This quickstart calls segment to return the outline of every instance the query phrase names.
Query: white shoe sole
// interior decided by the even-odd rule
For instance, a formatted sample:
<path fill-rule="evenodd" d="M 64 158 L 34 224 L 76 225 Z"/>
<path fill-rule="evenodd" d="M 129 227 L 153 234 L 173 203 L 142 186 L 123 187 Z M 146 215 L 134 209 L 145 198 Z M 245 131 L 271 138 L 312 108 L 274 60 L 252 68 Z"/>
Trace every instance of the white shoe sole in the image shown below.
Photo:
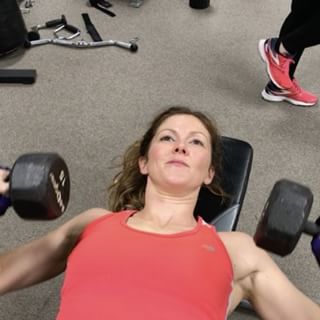
<path fill-rule="evenodd" d="M 260 39 L 258 45 L 258 49 L 260 56 L 262 60 L 266 65 L 266 67 L 267 73 L 272 82 L 278 87 L 282 89 L 286 89 L 284 87 L 279 85 L 279 84 L 273 77 L 270 71 L 270 68 L 268 60 L 265 53 L 264 46 L 266 39 Z"/>
<path fill-rule="evenodd" d="M 262 98 L 267 101 L 275 102 L 279 102 L 286 101 L 294 105 L 299 106 L 313 106 L 317 104 L 317 102 L 312 103 L 308 103 L 295 100 L 284 96 L 280 96 L 272 95 L 266 92 L 265 88 L 261 93 Z"/>

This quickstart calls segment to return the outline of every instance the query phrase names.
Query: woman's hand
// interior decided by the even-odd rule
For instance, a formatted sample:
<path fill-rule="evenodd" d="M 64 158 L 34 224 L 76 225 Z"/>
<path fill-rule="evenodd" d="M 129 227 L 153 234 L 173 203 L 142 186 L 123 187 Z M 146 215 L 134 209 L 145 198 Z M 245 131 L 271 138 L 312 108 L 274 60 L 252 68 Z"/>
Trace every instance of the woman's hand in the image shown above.
<path fill-rule="evenodd" d="M 8 177 L 10 173 L 9 171 L 4 169 L 0 169 L 0 195 L 7 195 L 9 190 L 9 182 L 5 180 L 8 178 Z"/>

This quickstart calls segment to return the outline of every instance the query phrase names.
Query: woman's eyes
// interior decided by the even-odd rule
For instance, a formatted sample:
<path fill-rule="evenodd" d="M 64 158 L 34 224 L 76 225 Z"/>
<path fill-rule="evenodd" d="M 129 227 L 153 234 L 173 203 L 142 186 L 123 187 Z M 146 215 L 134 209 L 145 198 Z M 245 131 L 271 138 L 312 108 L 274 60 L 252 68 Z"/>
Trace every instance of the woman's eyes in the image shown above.
<path fill-rule="evenodd" d="M 188 142 L 195 145 L 197 145 L 204 146 L 204 142 L 199 139 L 195 138 L 192 139 Z M 166 135 L 161 137 L 160 136 L 160 141 L 175 141 L 175 140 L 172 136 Z"/>
<path fill-rule="evenodd" d="M 204 144 L 201 140 L 197 139 L 192 139 L 191 142 L 192 143 L 197 145 L 204 146 Z"/>
<path fill-rule="evenodd" d="M 171 136 L 167 135 L 163 136 L 160 138 L 160 141 L 173 141 L 174 140 Z"/>

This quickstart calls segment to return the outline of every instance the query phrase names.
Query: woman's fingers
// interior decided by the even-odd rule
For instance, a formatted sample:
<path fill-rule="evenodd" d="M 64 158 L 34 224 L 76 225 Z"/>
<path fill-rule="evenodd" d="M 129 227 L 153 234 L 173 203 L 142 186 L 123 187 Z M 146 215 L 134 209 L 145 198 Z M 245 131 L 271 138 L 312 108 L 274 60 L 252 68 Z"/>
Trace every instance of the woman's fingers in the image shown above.
<path fill-rule="evenodd" d="M 9 189 L 9 182 L 6 181 L 10 173 L 9 171 L 4 169 L 0 169 L 0 194 L 4 195 L 8 193 Z"/>

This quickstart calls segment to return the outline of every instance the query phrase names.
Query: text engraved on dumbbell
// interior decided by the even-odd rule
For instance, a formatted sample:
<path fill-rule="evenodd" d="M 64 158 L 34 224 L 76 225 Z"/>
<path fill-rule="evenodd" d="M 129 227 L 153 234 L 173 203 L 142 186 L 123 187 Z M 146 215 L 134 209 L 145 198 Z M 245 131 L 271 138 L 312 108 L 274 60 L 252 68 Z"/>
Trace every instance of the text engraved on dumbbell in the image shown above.
<path fill-rule="evenodd" d="M 66 178 L 64 170 L 62 170 L 59 175 L 59 179 L 62 186 L 63 187 L 64 187 L 66 180 Z"/>
<path fill-rule="evenodd" d="M 53 189 L 55 193 L 58 205 L 60 206 L 62 212 L 66 211 L 65 210 L 65 206 L 63 202 L 61 190 L 60 192 L 59 187 L 59 183 L 57 183 L 56 179 L 53 173 L 50 173 L 50 177 Z M 64 181 L 65 183 L 65 180 Z"/>

